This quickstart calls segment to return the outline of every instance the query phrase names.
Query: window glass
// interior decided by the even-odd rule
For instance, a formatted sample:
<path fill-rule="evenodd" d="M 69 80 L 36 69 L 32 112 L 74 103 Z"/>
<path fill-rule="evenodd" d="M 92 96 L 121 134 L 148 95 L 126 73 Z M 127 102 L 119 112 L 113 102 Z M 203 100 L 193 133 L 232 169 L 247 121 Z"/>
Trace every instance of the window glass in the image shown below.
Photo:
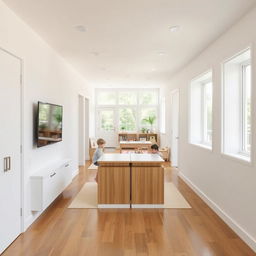
<path fill-rule="evenodd" d="M 137 94 L 136 92 L 121 91 L 119 92 L 119 96 L 118 103 L 121 105 L 136 105 L 137 103 Z"/>
<path fill-rule="evenodd" d="M 147 128 L 151 130 L 153 133 L 153 131 L 157 124 L 157 109 L 155 108 L 142 108 L 141 111 L 141 115 L 140 122 L 141 128 Z"/>
<path fill-rule="evenodd" d="M 158 104 L 158 94 L 154 91 L 144 91 L 140 93 L 139 102 L 140 104 L 145 105 L 154 105 Z"/>
<path fill-rule="evenodd" d="M 100 128 L 101 130 L 110 131 L 114 130 L 114 111 L 112 110 L 101 110 L 100 113 Z"/>
<path fill-rule="evenodd" d="M 115 105 L 116 103 L 116 92 L 110 91 L 101 91 L 103 92 L 97 91 L 97 101 L 98 105 Z"/>
<path fill-rule="evenodd" d="M 243 77 L 244 75 L 243 84 L 243 97 L 244 95 L 243 104 L 243 125 L 244 123 L 243 132 L 243 141 L 242 150 L 247 153 L 248 153 L 252 150 L 250 150 L 251 146 L 251 65 L 245 65 L 247 66 L 243 66 Z"/>
<path fill-rule="evenodd" d="M 207 144 L 211 144 L 212 140 L 212 84 L 213 83 L 209 82 L 204 85 L 204 125 L 204 134 L 203 143 Z"/>
<path fill-rule="evenodd" d="M 136 129 L 136 111 L 134 109 L 130 108 L 120 108 L 119 113 L 119 127 L 120 131 L 135 131 Z"/>

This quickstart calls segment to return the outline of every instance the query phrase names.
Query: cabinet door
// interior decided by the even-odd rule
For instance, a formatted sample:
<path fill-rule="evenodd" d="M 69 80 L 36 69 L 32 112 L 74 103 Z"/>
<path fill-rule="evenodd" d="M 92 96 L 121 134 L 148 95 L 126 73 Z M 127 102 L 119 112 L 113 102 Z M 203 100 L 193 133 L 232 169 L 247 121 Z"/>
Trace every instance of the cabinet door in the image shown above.
<path fill-rule="evenodd" d="M 164 202 L 164 171 L 162 167 L 133 166 L 132 169 L 132 204 L 163 204 Z"/>
<path fill-rule="evenodd" d="M 98 172 L 98 204 L 114 204 L 127 205 L 130 207 L 130 166 L 124 166 L 112 167 L 102 166 L 104 167 L 99 167 Z"/>
<path fill-rule="evenodd" d="M 21 233 L 21 216 L 20 212 L 21 204 L 21 159 L 20 155 L 21 135 L 21 121 L 20 117 L 21 105 L 21 88 L 20 79 L 21 61 L 0 49 L 0 217 L 0 253 Z"/>

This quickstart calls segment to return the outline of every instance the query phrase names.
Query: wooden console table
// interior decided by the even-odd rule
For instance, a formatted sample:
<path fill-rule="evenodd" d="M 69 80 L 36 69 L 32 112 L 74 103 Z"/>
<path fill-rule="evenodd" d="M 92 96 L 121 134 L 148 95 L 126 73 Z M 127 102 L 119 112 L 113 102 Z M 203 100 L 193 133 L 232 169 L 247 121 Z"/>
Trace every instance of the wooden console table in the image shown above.
<path fill-rule="evenodd" d="M 124 149 L 140 149 L 144 148 L 148 150 L 150 150 L 152 143 L 149 141 L 120 141 L 120 154 L 123 148 Z"/>
<path fill-rule="evenodd" d="M 136 208 L 161 208 L 164 203 L 164 171 L 161 165 L 164 160 L 159 155 L 147 154 L 104 154 L 98 161 L 99 165 L 98 172 L 98 208 L 129 208 L 131 207 Z"/>

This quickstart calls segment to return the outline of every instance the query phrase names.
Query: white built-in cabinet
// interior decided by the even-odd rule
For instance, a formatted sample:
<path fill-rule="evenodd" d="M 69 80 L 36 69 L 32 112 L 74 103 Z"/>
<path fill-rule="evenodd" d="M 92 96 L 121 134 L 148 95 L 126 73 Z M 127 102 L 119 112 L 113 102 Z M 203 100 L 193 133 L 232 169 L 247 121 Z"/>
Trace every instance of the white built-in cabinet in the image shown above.
<path fill-rule="evenodd" d="M 41 169 L 31 176 L 31 211 L 42 211 L 46 209 L 63 191 L 72 181 L 72 177 L 71 164 L 70 159 L 64 159 L 51 164 Z"/>

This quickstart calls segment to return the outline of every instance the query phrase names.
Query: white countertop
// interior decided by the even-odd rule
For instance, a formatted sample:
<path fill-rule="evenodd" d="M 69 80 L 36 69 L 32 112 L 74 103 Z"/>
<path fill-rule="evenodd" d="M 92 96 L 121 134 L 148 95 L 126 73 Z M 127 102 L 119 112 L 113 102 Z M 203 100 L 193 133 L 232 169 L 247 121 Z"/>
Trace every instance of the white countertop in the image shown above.
<path fill-rule="evenodd" d="M 164 162 L 164 160 L 157 154 L 137 154 L 133 153 L 129 154 L 121 154 L 111 153 L 109 154 L 103 154 L 103 156 L 97 161 L 100 162 L 124 162 L 128 163 L 139 162 Z"/>
<path fill-rule="evenodd" d="M 99 162 L 128 162 L 129 164 L 130 160 L 130 154 L 122 154 L 110 153 L 106 153 L 108 154 L 103 154 L 98 161 Z"/>
<path fill-rule="evenodd" d="M 120 141 L 120 144 L 152 144 L 152 142 L 148 141 Z"/>
<path fill-rule="evenodd" d="M 164 160 L 157 154 L 138 154 L 132 153 L 130 154 L 131 158 L 131 162 L 164 162 Z"/>

